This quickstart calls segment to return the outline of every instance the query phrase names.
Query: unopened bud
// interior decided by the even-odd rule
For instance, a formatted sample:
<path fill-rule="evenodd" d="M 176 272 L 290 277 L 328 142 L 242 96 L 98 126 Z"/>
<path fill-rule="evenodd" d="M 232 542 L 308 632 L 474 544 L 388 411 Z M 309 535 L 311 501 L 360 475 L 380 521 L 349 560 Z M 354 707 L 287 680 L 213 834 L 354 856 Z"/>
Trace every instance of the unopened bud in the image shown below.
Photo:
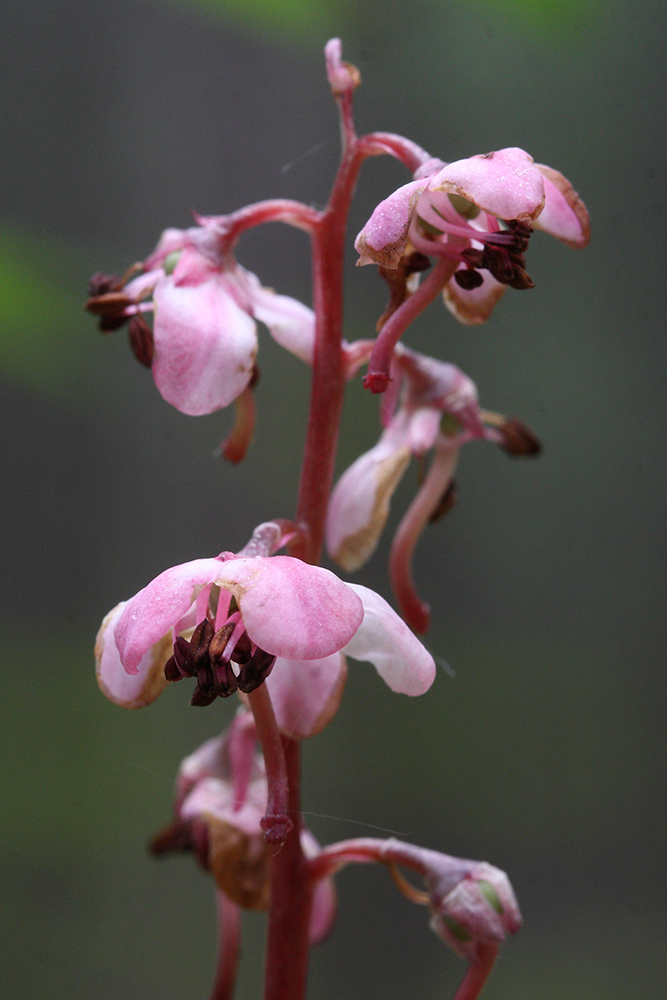
<path fill-rule="evenodd" d="M 325 47 L 325 56 L 327 75 L 333 94 L 337 96 L 348 92 L 352 92 L 361 84 L 361 76 L 359 70 L 353 65 L 342 61 L 342 45 L 340 39 L 335 38 L 330 40 Z"/>
<path fill-rule="evenodd" d="M 444 896 L 439 895 L 436 879 L 431 882 L 431 893 L 432 929 L 461 956 L 473 959 L 480 944 L 501 944 L 508 935 L 516 933 L 521 928 L 522 920 L 516 899 L 507 875 L 502 871 L 486 863 L 479 863 L 457 883 L 455 887 Z"/>

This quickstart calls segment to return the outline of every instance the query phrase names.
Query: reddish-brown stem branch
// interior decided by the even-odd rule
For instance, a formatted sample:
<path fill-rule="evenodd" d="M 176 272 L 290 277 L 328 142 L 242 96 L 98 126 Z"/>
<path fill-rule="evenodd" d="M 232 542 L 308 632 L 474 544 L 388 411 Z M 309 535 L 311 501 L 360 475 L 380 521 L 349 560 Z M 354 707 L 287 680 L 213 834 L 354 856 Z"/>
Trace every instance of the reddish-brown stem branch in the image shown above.
<path fill-rule="evenodd" d="M 246 696 L 254 717 L 256 729 L 266 766 L 268 793 L 266 814 L 262 822 L 268 842 L 282 844 L 293 826 L 293 822 L 290 817 L 289 796 L 289 782 L 281 735 L 278 729 L 267 685 L 263 684 Z"/>
<path fill-rule="evenodd" d="M 210 1000 L 232 1000 L 237 977 L 237 973 L 240 951 L 240 928 L 241 918 L 239 906 L 231 900 L 219 889 L 217 895 L 219 949 L 216 973 Z"/>
<path fill-rule="evenodd" d="M 418 633 L 427 632 L 429 625 L 429 606 L 421 601 L 415 587 L 412 572 L 412 558 L 418 540 L 447 488 L 451 484 L 458 459 L 458 447 L 438 446 L 436 450 L 426 478 L 402 519 L 392 542 L 389 561 L 389 573 L 393 591 L 396 596 L 402 615 L 408 624 Z"/>
<path fill-rule="evenodd" d="M 344 154 L 328 207 L 323 214 L 313 237 L 313 297 L 316 316 L 316 336 L 309 417 L 297 506 L 296 521 L 305 528 L 308 541 L 292 547 L 291 553 L 309 562 L 318 563 L 322 549 L 326 511 L 332 484 L 346 373 L 346 366 L 342 346 L 343 302 L 343 269 L 344 247 L 349 207 L 363 157 L 358 153 L 356 139 Z"/>
<path fill-rule="evenodd" d="M 383 327 L 376 341 L 369 363 L 368 371 L 363 384 L 374 392 L 384 392 L 388 386 L 390 366 L 395 346 L 405 330 L 443 290 L 445 284 L 452 276 L 459 265 L 458 259 L 440 258 L 427 277 L 419 286 L 392 314 Z"/>
<path fill-rule="evenodd" d="M 414 173 L 420 166 L 432 158 L 429 153 L 407 138 L 391 133 L 375 132 L 364 135 L 359 142 L 361 152 L 366 156 L 389 155 L 397 159 L 409 170 Z"/>
<path fill-rule="evenodd" d="M 200 224 L 215 225 L 219 232 L 219 236 L 224 245 L 224 251 L 228 250 L 246 230 L 270 222 L 281 222 L 309 233 L 313 232 L 319 220 L 320 212 L 300 202 L 287 199 L 268 199 L 244 207 L 228 215 L 218 216 L 194 216 Z"/>
<path fill-rule="evenodd" d="M 286 762 L 289 793 L 288 806 L 293 826 L 282 847 L 277 850 L 272 863 L 271 898 L 268 927 L 266 961 L 265 1000 L 300 1000 L 305 996 L 309 949 L 309 925 L 312 900 L 312 882 L 308 876 L 306 860 L 301 849 L 300 836 L 301 823 L 299 743 L 283 737 L 284 757 Z"/>
<path fill-rule="evenodd" d="M 313 233 L 313 304 L 316 317 L 316 332 L 308 426 L 297 503 L 296 521 L 304 531 L 290 545 L 289 553 L 311 563 L 318 563 L 322 549 L 326 512 L 332 484 L 344 390 L 346 369 L 342 346 L 344 245 L 349 207 L 363 157 L 358 150 L 348 103 L 340 102 L 344 146 L 342 158 L 327 209 L 319 217 Z M 309 947 L 308 929 L 312 896 L 312 884 L 300 842 L 299 744 L 294 741 L 284 740 L 288 771 L 290 816 L 295 824 L 272 863 L 271 902 L 268 928 L 265 1000 L 301 1000 L 305 996 Z"/>
<path fill-rule="evenodd" d="M 453 1000 L 477 1000 L 482 989 L 491 972 L 499 950 L 498 946 L 493 944 L 479 944 L 477 961 L 471 962 Z"/>

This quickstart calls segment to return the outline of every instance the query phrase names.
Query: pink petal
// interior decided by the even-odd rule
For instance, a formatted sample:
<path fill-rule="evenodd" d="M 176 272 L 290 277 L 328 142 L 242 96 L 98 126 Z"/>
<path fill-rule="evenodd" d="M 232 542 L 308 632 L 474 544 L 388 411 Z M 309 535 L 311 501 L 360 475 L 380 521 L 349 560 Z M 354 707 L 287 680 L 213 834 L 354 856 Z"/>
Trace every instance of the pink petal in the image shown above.
<path fill-rule="evenodd" d="M 431 655 L 403 621 L 380 595 L 365 587 L 358 585 L 348 585 L 362 598 L 364 610 L 364 620 L 357 632 L 342 652 L 356 659 L 370 661 L 387 685 L 395 692 L 414 696 L 424 693 L 431 685 L 435 677 L 435 664 Z"/>
<path fill-rule="evenodd" d="M 214 579 L 218 571 L 224 564 L 217 559 L 210 558 L 191 561 L 166 570 L 128 601 L 123 610 L 115 630 L 115 639 L 125 670 L 129 673 L 136 673 L 143 658 L 152 645 L 164 636 L 188 611 L 200 590 Z"/>
<path fill-rule="evenodd" d="M 427 405 L 416 409 L 411 413 L 408 428 L 408 443 L 411 454 L 422 455 L 435 445 L 440 429 L 442 415 L 441 410 L 435 407 Z"/>
<path fill-rule="evenodd" d="M 312 310 L 300 302 L 290 297 L 277 294 L 270 289 L 259 286 L 252 295 L 252 310 L 255 318 L 266 325 L 275 341 L 281 346 L 309 365 L 313 363 L 315 337 L 315 315 Z"/>
<path fill-rule="evenodd" d="M 574 248 L 585 248 L 590 240 L 590 219 L 585 206 L 570 182 L 560 173 L 547 166 L 536 164 L 537 169 L 543 174 L 546 198 L 544 209 L 535 223 L 535 227 L 549 233 Z"/>
<path fill-rule="evenodd" d="M 377 206 L 372 215 L 355 240 L 355 247 L 360 255 L 359 264 L 377 263 L 385 267 L 393 268 L 397 267 L 406 247 L 411 219 L 418 200 L 428 183 L 428 179 L 421 179 L 402 186 Z"/>
<path fill-rule="evenodd" d="M 462 323 L 469 325 L 477 325 L 486 321 L 490 316 L 496 304 L 505 293 L 508 286 L 497 281 L 487 270 L 478 272 L 483 280 L 480 286 L 471 290 L 462 289 L 452 278 L 446 285 L 443 292 L 443 299 L 449 311 Z"/>
<path fill-rule="evenodd" d="M 223 780 L 231 781 L 227 749 L 228 736 L 226 732 L 208 740 L 182 761 L 180 765 L 176 781 L 175 805 L 177 809 L 198 782 L 204 778 L 214 777 Z"/>
<path fill-rule="evenodd" d="M 293 739 L 303 739 L 314 735 L 321 731 L 333 717 L 340 703 L 347 674 L 345 658 L 339 651 L 324 658 L 301 661 L 279 658 L 266 682 L 271 698 L 278 725 L 283 734 Z"/>
<path fill-rule="evenodd" d="M 115 626 L 125 606 L 123 601 L 106 616 L 98 633 L 95 646 L 96 668 L 98 683 L 105 696 L 118 705 L 128 708 L 140 708 L 152 702 L 162 691 L 167 683 L 164 673 L 164 665 L 171 655 L 172 647 L 171 635 L 163 636 L 154 644 L 150 646 L 140 661 L 136 672 L 130 674 L 124 669 L 114 637 Z"/>
<path fill-rule="evenodd" d="M 195 416 L 211 413 L 231 403 L 246 387 L 252 374 L 257 347 L 255 322 L 233 299 L 223 277 L 217 274 L 195 284 L 178 284 L 172 275 L 159 281 L 154 291 L 155 313 L 154 327 L 155 355 L 152 370 L 156 384 L 164 399 L 185 414 Z"/>
<path fill-rule="evenodd" d="M 410 452 L 406 442 L 407 430 L 404 418 L 400 423 L 394 421 L 383 434 L 376 446 L 358 458 L 343 474 L 332 492 L 327 515 L 326 540 L 328 552 L 343 569 L 351 573 L 361 567 L 375 550 L 388 516 L 391 498 L 409 462 Z"/>
<path fill-rule="evenodd" d="M 164 259 L 172 253 L 180 251 L 188 247 L 190 242 L 186 231 L 171 227 L 163 231 L 153 253 L 148 257 L 144 264 L 145 268 L 153 268 L 158 267 L 163 263 Z"/>
<path fill-rule="evenodd" d="M 331 933 L 337 913 L 337 896 L 333 876 L 316 881 L 314 889 L 312 907 L 310 916 L 309 933 L 309 938 L 311 945 L 321 944 Z M 310 830 L 304 827 L 301 831 L 301 844 L 304 855 L 309 859 L 316 857 L 320 852 L 320 845 Z"/>
<path fill-rule="evenodd" d="M 340 650 L 355 633 L 363 618 L 363 608 L 360 600 L 351 588 L 328 570 L 310 565 L 289 556 L 275 556 L 264 558 L 237 558 L 218 565 L 215 581 L 233 593 L 241 611 L 248 634 L 252 641 L 269 653 L 295 660 L 322 658 Z"/>
<path fill-rule="evenodd" d="M 333 878 L 327 878 L 317 882 L 314 890 L 309 928 L 309 938 L 311 945 L 317 945 L 323 943 L 332 932 L 337 914 L 337 895 Z"/>
<path fill-rule="evenodd" d="M 545 199 L 543 178 L 529 154 L 518 148 L 508 148 L 488 154 L 478 155 L 451 163 L 429 180 L 429 195 L 436 195 L 440 192 L 460 195 L 499 219 L 532 222 L 541 212 Z"/>
<path fill-rule="evenodd" d="M 240 805 L 235 801 L 233 785 L 215 778 L 202 778 L 181 804 L 179 810 L 179 817 L 184 820 L 213 817 L 241 831 L 250 837 L 261 837 L 260 822 L 266 810 L 266 784 L 261 789 L 262 794 L 256 794 L 254 799 L 248 799 Z M 259 789 L 253 789 L 257 793 Z"/>

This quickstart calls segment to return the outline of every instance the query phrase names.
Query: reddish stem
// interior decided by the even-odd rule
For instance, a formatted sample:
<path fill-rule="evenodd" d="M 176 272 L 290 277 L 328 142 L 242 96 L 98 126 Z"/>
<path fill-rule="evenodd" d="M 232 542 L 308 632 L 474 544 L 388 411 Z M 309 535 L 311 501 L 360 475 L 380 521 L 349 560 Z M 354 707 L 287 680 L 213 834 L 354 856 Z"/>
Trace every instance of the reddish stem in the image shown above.
<path fill-rule="evenodd" d="M 351 114 L 351 93 L 337 94 L 344 145 L 342 158 L 328 205 L 317 221 L 313 234 L 313 304 L 316 317 L 316 332 L 309 416 L 297 505 L 296 521 L 304 531 L 290 544 L 289 553 L 315 565 L 319 561 L 323 542 L 327 506 L 331 491 L 347 367 L 342 346 L 344 249 L 349 207 L 364 156 L 359 150 Z M 284 740 L 289 786 L 289 814 L 295 824 L 272 863 L 271 904 L 268 927 L 265 1000 L 301 1000 L 305 996 L 309 950 L 309 923 L 312 898 L 312 883 L 300 842 L 299 744 L 291 740 Z"/>
<path fill-rule="evenodd" d="M 458 259 L 440 258 L 427 277 L 411 295 L 394 311 L 381 330 L 376 341 L 369 363 L 368 372 L 364 380 L 365 387 L 376 393 L 386 391 L 390 378 L 389 372 L 395 346 L 405 330 L 443 290 L 444 286 L 452 276 L 459 265 Z"/>
<path fill-rule="evenodd" d="M 266 813 L 262 821 L 262 827 L 268 842 L 282 845 L 294 825 L 290 815 L 290 791 L 286 760 L 283 750 L 283 742 L 278 728 L 267 686 L 263 684 L 246 696 L 254 717 L 257 733 L 266 767 L 268 794 Z"/>
<path fill-rule="evenodd" d="M 240 951 L 240 925 L 241 921 L 240 910 L 237 904 L 231 901 L 222 891 L 217 890 L 219 950 L 216 973 L 210 1000 L 231 1000 L 235 989 Z"/>
<path fill-rule="evenodd" d="M 271 903 L 268 922 L 266 961 L 265 1000 L 300 1000 L 305 997 L 309 951 L 309 927 L 313 882 L 308 876 L 307 863 L 301 848 L 300 773 L 299 743 L 284 737 L 283 742 L 289 789 L 288 806 L 294 825 L 282 846 L 272 858 Z"/>
<path fill-rule="evenodd" d="M 478 944 L 477 961 L 471 962 L 453 1000 L 477 1000 L 482 989 L 491 972 L 499 950 L 498 946 L 493 944 Z"/>
<path fill-rule="evenodd" d="M 400 523 L 391 546 L 389 565 L 389 575 L 402 615 L 407 623 L 418 633 L 427 632 L 429 625 L 429 606 L 421 601 L 416 589 L 412 573 L 412 559 L 417 542 L 453 477 L 458 457 L 458 447 L 440 447 L 436 449 L 428 474 Z"/>
<path fill-rule="evenodd" d="M 201 216 L 195 213 L 195 220 L 201 225 L 215 223 L 219 231 L 220 247 L 221 252 L 228 252 L 244 231 L 269 222 L 281 222 L 312 234 L 320 218 L 320 212 L 300 202 L 287 199 L 268 199 L 244 207 L 228 215 L 218 216 Z"/>
<path fill-rule="evenodd" d="M 360 147 L 365 156 L 382 155 L 390 155 L 397 159 L 413 173 L 423 164 L 432 158 L 429 153 L 407 138 L 391 133 L 375 132 L 367 134 L 360 139 Z"/>
<path fill-rule="evenodd" d="M 311 231 L 313 248 L 313 306 L 316 317 L 315 344 L 308 423 L 295 518 L 302 531 L 289 545 L 290 554 L 313 564 L 319 563 L 324 537 L 326 513 L 332 485 L 347 365 L 342 343 L 344 250 L 349 209 L 361 165 L 368 156 L 388 152 L 416 168 L 427 154 L 406 140 L 381 134 L 360 140 L 356 135 L 352 113 L 352 94 L 359 81 L 357 71 L 342 62 L 340 41 L 334 40 L 326 48 L 327 72 L 339 109 L 343 146 L 342 157 L 327 208 L 321 213 L 303 212 L 303 206 L 275 204 L 275 216 L 267 203 L 267 218 L 277 218 Z M 265 1000 L 301 1000 L 305 995 L 309 947 L 308 934 L 313 882 L 300 843 L 299 745 L 295 741 L 283 739 L 288 777 L 288 811 L 295 824 L 272 863 L 271 900 L 268 929 Z M 232 224 L 237 235 L 247 221 L 238 214 Z M 438 273 L 444 268 L 440 262 L 433 270 Z"/>

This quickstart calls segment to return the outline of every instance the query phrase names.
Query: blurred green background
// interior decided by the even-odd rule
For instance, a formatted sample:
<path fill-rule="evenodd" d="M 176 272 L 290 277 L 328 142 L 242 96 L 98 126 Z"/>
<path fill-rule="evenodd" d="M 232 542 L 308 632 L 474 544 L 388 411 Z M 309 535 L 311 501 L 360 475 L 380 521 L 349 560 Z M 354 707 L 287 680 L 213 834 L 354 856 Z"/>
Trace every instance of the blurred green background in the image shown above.
<path fill-rule="evenodd" d="M 422 541 L 417 560 L 419 586 L 435 611 L 429 645 L 452 666 L 421 700 L 392 696 L 367 665 L 353 665 L 342 709 L 327 730 L 305 747 L 305 810 L 321 841 L 390 831 L 445 852 L 489 860 L 510 872 L 527 926 L 507 947 L 485 994 L 491 1000 L 623 1000 L 664 996 L 667 967 L 665 892 L 665 270 L 664 5 L 656 3 L 524 0 L 318 0 L 153 0 L 9 0 L 0 7 L 2 150 L 0 154 L 0 358 L 3 476 L 3 797 L 1 835 L 2 997 L 203 999 L 212 981 L 216 924 L 211 886 L 189 858 L 150 861 L 144 843 L 170 816 L 172 781 L 180 759 L 228 721 L 234 705 L 194 711 L 176 685 L 145 712 L 122 712 L 98 695 L 92 668 L 92 641 L 103 614 L 170 564 L 242 545 L 258 520 L 292 514 L 308 388 L 305 371 L 262 336 L 258 439 L 244 465 L 233 470 L 210 456 L 229 426 L 229 413 L 191 421 L 168 407 L 128 351 L 123 333 L 103 339 L 81 309 L 88 275 L 96 270 L 119 271 L 149 252 L 166 225 L 188 226 L 191 209 L 219 214 L 258 198 L 284 195 L 323 205 L 338 156 L 336 115 L 325 83 L 321 49 L 335 33 L 364 78 L 356 103 L 359 129 L 400 131 L 446 160 L 515 144 L 566 173 L 585 199 L 593 217 L 593 244 L 582 254 L 537 234 L 527 261 L 537 289 L 507 295 L 485 328 L 461 328 L 436 304 L 415 327 L 410 345 L 460 365 L 478 384 L 483 405 L 524 419 L 546 443 L 539 462 L 515 462 L 481 443 L 465 450 L 459 467 L 459 506 Z M 364 868 L 340 875 L 340 919 L 331 941 L 313 955 L 311 996 L 317 1000 L 450 997 L 464 967 L 427 929 L 425 914 L 396 894 L 385 872 Z M 364 169 L 351 223 L 347 339 L 369 335 L 386 296 L 372 268 L 355 270 L 351 239 L 379 199 L 408 178 L 396 163 L 377 160 Z M 300 234 L 269 226 L 242 240 L 240 260 L 278 290 L 309 300 L 307 244 Z M 339 469 L 378 437 L 377 401 L 350 388 Z M 262 919 L 248 918 L 240 998 L 260 996 Z M 387 594 L 385 545 L 358 579 Z M 412 475 L 393 504 L 394 524 L 415 490 Z"/>

